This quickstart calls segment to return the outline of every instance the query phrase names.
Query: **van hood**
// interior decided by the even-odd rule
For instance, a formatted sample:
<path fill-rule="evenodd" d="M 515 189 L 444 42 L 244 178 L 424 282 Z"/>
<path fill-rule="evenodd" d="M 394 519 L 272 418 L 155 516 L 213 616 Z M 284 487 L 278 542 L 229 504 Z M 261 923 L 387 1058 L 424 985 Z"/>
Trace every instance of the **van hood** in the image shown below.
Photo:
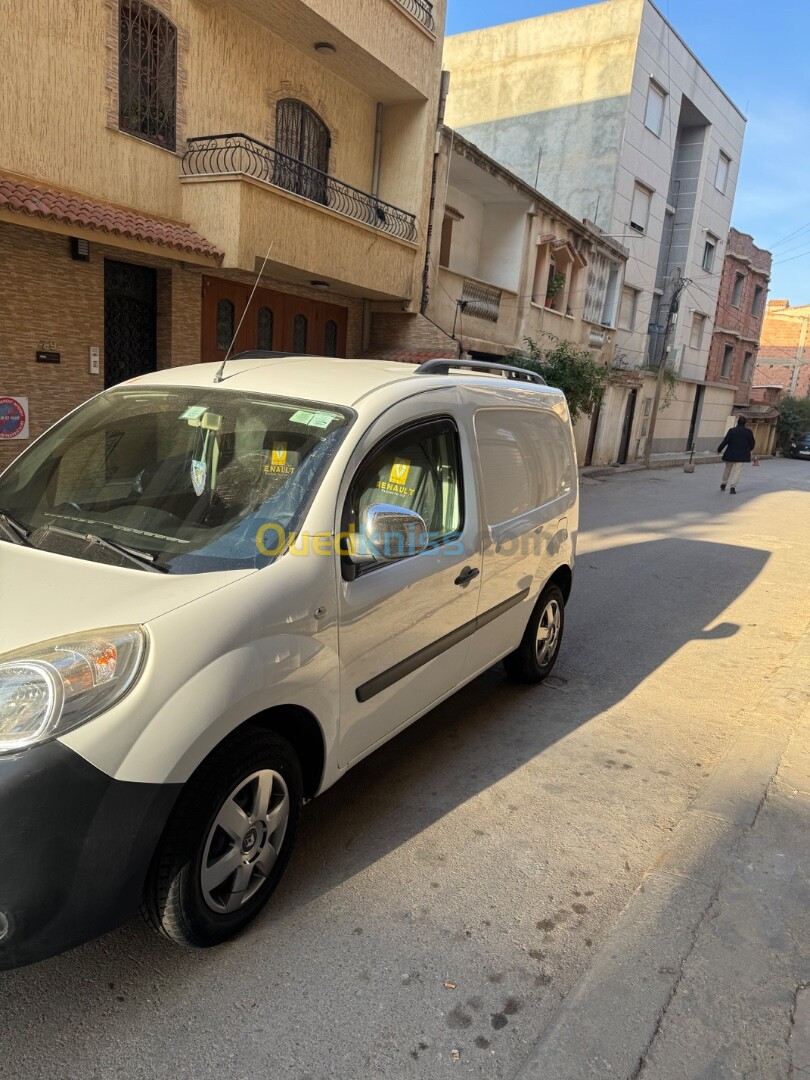
<path fill-rule="evenodd" d="M 92 562 L 0 541 L 0 654 L 60 636 L 111 626 L 143 624 L 251 574 L 254 569 L 183 575 L 162 574 Z"/>

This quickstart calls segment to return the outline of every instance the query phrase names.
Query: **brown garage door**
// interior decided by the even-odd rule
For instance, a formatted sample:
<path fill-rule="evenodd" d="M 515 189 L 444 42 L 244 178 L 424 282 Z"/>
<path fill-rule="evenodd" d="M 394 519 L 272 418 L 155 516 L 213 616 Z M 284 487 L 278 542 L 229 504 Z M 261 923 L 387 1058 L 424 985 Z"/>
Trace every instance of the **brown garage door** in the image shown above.
<path fill-rule="evenodd" d="M 259 287 L 250 301 L 251 286 L 223 279 L 204 277 L 202 285 L 202 361 L 217 362 L 224 359 L 235 333 L 239 329 L 232 353 L 253 349 L 332 356 L 346 356 L 348 308 L 307 299 Z"/>

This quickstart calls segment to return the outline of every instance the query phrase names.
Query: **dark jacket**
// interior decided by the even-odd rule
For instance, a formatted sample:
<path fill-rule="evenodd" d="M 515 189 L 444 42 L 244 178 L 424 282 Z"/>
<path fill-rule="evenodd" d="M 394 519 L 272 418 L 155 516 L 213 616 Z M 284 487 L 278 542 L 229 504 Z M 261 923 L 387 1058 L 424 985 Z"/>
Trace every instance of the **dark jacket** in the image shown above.
<path fill-rule="evenodd" d="M 755 437 L 753 433 L 747 426 L 738 425 L 728 430 L 718 449 L 718 454 L 725 449 L 722 461 L 729 462 L 751 462 L 751 453 L 755 445 Z"/>

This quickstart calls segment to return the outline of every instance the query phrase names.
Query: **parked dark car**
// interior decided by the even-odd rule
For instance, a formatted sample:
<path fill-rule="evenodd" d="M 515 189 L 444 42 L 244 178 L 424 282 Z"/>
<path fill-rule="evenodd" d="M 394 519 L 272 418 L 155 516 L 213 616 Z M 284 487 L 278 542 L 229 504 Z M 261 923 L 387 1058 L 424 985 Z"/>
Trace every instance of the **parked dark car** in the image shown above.
<path fill-rule="evenodd" d="M 796 437 L 796 439 L 791 441 L 789 451 L 790 456 L 794 458 L 805 458 L 810 459 L 810 432 L 805 432 L 804 434 Z"/>

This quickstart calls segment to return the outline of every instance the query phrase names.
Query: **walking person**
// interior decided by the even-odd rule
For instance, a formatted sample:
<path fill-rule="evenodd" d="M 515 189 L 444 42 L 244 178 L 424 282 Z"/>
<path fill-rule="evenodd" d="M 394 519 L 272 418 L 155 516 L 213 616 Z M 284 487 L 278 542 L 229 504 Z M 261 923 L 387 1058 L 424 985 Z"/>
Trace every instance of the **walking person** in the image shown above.
<path fill-rule="evenodd" d="M 736 427 L 729 429 L 718 448 L 718 454 L 724 450 L 723 459 L 725 465 L 720 489 L 724 492 L 730 480 L 730 493 L 735 495 L 743 463 L 750 463 L 755 443 L 755 437 L 752 431 L 746 427 L 746 417 L 739 416 Z"/>

